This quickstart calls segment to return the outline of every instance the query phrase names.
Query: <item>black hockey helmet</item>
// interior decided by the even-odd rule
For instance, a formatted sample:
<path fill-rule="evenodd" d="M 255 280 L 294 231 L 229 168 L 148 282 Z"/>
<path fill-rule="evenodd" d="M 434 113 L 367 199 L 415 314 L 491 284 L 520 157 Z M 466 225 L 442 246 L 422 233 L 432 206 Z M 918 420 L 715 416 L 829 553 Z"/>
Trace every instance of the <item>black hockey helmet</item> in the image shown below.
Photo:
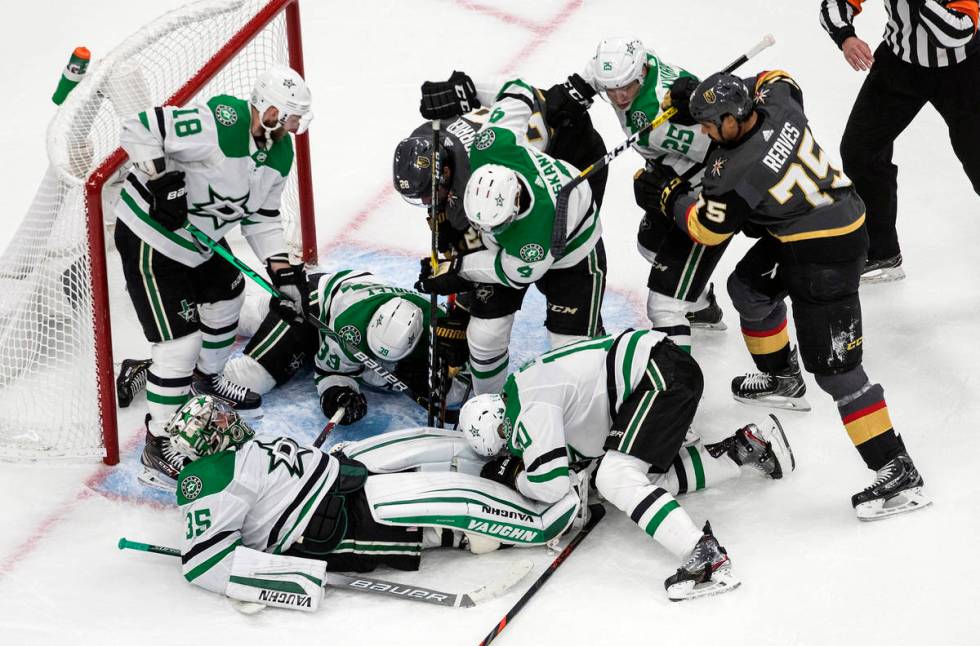
<path fill-rule="evenodd" d="M 691 95 L 690 104 L 690 111 L 693 118 L 699 122 L 709 122 L 720 128 L 725 115 L 731 114 L 737 121 L 744 121 L 750 114 L 753 107 L 753 98 L 744 82 L 737 76 L 725 73 L 715 73 L 710 76 L 700 83 Z"/>
<path fill-rule="evenodd" d="M 415 205 L 421 205 L 423 197 L 430 195 L 432 184 L 432 142 L 431 137 L 409 137 L 400 141 L 396 147 L 393 160 L 393 183 L 396 190 L 407 201 Z M 444 143 L 439 149 L 439 159 L 443 166 L 451 164 L 449 153 Z M 440 184 L 444 185 L 448 180 L 444 173 L 440 175 Z"/>

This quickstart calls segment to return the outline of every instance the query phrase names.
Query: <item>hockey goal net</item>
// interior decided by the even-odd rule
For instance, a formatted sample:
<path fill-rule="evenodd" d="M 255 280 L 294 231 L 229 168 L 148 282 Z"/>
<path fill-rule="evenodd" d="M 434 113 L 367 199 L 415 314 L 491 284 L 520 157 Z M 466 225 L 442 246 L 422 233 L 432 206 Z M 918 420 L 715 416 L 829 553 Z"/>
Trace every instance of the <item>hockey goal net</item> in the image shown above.
<path fill-rule="evenodd" d="M 274 63 L 288 64 L 303 75 L 298 0 L 207 0 L 190 3 L 143 27 L 102 59 L 95 58 L 86 76 L 59 109 L 48 128 L 47 149 L 50 164 L 28 212 L 0 259 L 0 459 L 101 458 L 110 465 L 119 460 L 104 220 L 118 194 L 118 185 L 127 172 L 127 158 L 118 145 L 122 118 L 156 105 L 182 105 L 197 98 L 226 93 L 247 99 L 257 75 Z M 296 160 L 283 201 L 283 215 L 293 257 L 316 260 L 307 135 L 296 139 Z M 124 288 L 113 284 L 114 294 Z"/>

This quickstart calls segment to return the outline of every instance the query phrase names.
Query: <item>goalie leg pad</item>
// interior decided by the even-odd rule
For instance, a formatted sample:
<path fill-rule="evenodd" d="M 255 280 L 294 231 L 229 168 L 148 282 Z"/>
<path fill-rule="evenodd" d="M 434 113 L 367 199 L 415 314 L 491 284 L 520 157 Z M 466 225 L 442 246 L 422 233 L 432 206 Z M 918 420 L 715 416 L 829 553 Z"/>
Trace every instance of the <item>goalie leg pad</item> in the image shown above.
<path fill-rule="evenodd" d="M 326 573 L 326 562 L 293 556 L 268 554 L 239 545 L 235 550 L 228 584 L 225 590 L 227 596 L 237 600 L 277 607 L 312 612 L 317 611 L 323 596 L 323 585 Z"/>
<path fill-rule="evenodd" d="M 450 471 L 455 469 L 477 475 L 487 459 L 476 454 L 459 431 L 421 427 L 413 429 L 389 432 L 353 442 L 344 447 L 345 455 L 363 464 L 372 474 L 393 473 L 416 470 L 427 471 Z"/>

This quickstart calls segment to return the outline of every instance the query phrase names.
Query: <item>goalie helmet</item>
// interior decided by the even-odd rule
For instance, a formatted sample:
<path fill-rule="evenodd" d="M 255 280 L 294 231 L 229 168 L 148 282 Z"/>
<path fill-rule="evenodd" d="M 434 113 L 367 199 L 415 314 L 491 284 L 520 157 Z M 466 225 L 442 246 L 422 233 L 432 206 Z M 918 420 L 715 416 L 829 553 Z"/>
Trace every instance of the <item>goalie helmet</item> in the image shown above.
<path fill-rule="evenodd" d="M 193 460 L 226 450 L 235 449 L 254 437 L 254 432 L 233 409 L 223 402 L 209 395 L 200 395 L 193 397 L 178 409 L 166 426 L 166 430 L 177 450 Z"/>
<path fill-rule="evenodd" d="M 628 86 L 632 82 L 644 78 L 647 55 L 647 51 L 640 39 L 627 37 L 618 37 L 603 39 L 598 45 L 592 61 L 592 78 L 595 88 L 600 91 L 614 90 Z"/>
<path fill-rule="evenodd" d="M 257 79 L 251 94 L 250 102 L 260 115 L 260 123 L 267 133 L 285 124 L 290 116 L 299 116 L 299 124 L 295 134 L 304 134 L 313 118 L 311 107 L 312 97 L 305 80 L 293 69 L 280 65 L 276 65 L 263 72 Z M 269 107 L 276 107 L 279 113 L 276 126 L 270 127 L 261 121 L 261 117 Z"/>
<path fill-rule="evenodd" d="M 753 107 L 753 98 L 745 84 L 740 78 L 732 74 L 716 73 L 710 76 L 700 83 L 691 95 L 690 104 L 690 112 L 695 121 L 711 123 L 720 128 L 725 115 L 731 114 L 737 121 L 743 121 L 749 116 Z"/>
<path fill-rule="evenodd" d="M 431 137 L 409 137 L 399 142 L 396 148 L 393 160 L 393 182 L 395 190 L 409 203 L 416 206 L 424 205 L 422 199 L 431 194 L 432 182 L 432 142 Z M 451 165 L 449 152 L 444 141 L 440 146 L 438 157 L 442 166 Z M 440 173 L 440 186 L 446 186 L 448 179 L 445 173 Z"/>
<path fill-rule="evenodd" d="M 464 192 L 464 207 L 467 218 L 474 228 L 488 233 L 501 230 L 511 223 L 518 214 L 521 191 L 521 183 L 515 170 L 496 164 L 486 164 L 475 170 L 468 181 Z"/>
<path fill-rule="evenodd" d="M 423 322 L 423 312 L 419 306 L 405 298 L 392 298 L 380 306 L 371 317 L 367 329 L 367 342 L 370 349 L 376 357 L 389 361 L 398 361 L 410 354 L 417 344 L 422 334 Z"/>
<path fill-rule="evenodd" d="M 489 457 L 497 456 L 505 447 L 509 433 L 505 417 L 505 406 L 502 397 L 498 394 L 483 394 L 472 398 L 463 405 L 460 411 L 458 427 L 462 432 L 473 451 L 479 455 Z"/>

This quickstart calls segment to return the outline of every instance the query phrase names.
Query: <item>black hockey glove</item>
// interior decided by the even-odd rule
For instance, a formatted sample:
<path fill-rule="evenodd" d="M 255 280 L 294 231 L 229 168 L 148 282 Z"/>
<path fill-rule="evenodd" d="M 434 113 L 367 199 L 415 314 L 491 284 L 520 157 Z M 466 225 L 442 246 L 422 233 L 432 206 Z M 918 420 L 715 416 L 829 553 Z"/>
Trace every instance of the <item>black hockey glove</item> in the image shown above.
<path fill-rule="evenodd" d="M 698 80 L 692 77 L 687 76 L 676 79 L 671 86 L 665 98 L 662 106 L 664 110 L 673 107 L 677 109 L 677 113 L 668 120 L 672 123 L 685 126 L 692 126 L 697 124 L 690 111 L 690 102 L 691 96 L 699 84 Z"/>
<path fill-rule="evenodd" d="M 415 285 L 415 290 L 429 294 L 447 295 L 470 290 L 473 286 L 470 282 L 459 276 L 462 263 L 462 256 L 457 256 L 451 260 L 446 260 L 439 262 L 435 273 L 432 272 L 431 261 L 428 257 L 421 260 L 421 268 L 419 278 Z"/>
<path fill-rule="evenodd" d="M 272 266 L 273 261 L 282 262 L 289 262 L 285 256 L 272 256 L 266 260 L 267 272 L 273 284 L 283 296 L 283 298 L 272 297 L 269 308 L 274 311 L 286 322 L 300 322 L 304 320 L 304 306 L 306 301 L 308 287 L 304 264 L 291 264 L 285 267 L 281 266 L 274 270 Z"/>
<path fill-rule="evenodd" d="M 569 125 L 570 123 L 579 119 L 591 107 L 596 90 L 578 74 L 571 74 L 564 83 L 554 85 L 545 93 L 546 109 L 545 117 L 548 125 L 555 128 Z"/>
<path fill-rule="evenodd" d="M 470 317 L 470 313 L 458 306 L 454 306 L 445 317 L 437 319 L 435 332 L 436 338 L 436 352 L 439 357 L 445 360 L 447 365 L 453 367 L 463 366 L 468 359 L 469 355 L 466 334 L 466 330 Z"/>
<path fill-rule="evenodd" d="M 420 110 L 423 117 L 430 120 L 439 119 L 450 119 L 461 115 L 480 107 L 476 92 L 475 86 L 469 76 L 459 71 L 454 71 L 447 82 L 426 81 L 422 84 Z"/>
<path fill-rule="evenodd" d="M 153 197 L 153 201 L 150 207 L 150 216 L 170 231 L 175 231 L 180 228 L 186 223 L 188 211 L 184 178 L 186 173 L 179 171 L 170 171 L 154 179 L 147 181 L 146 185 Z"/>
<path fill-rule="evenodd" d="M 327 418 L 331 418 L 342 406 L 345 410 L 343 418 L 338 422 L 342 425 L 349 425 L 363 418 L 367 411 L 367 403 L 364 395 L 347 386 L 331 386 L 324 391 L 320 398 L 321 409 Z"/>
<path fill-rule="evenodd" d="M 481 470 L 481 477 L 497 482 L 515 490 L 517 476 L 524 470 L 524 465 L 521 458 L 511 455 L 506 455 L 494 458 L 485 464 Z"/>
<path fill-rule="evenodd" d="M 638 171 L 634 176 L 634 190 L 636 202 L 640 207 L 649 212 L 658 212 L 669 218 L 673 218 L 672 211 L 672 205 L 679 195 L 690 191 L 690 184 L 677 175 L 673 169 L 665 164 L 655 163 Z"/>

